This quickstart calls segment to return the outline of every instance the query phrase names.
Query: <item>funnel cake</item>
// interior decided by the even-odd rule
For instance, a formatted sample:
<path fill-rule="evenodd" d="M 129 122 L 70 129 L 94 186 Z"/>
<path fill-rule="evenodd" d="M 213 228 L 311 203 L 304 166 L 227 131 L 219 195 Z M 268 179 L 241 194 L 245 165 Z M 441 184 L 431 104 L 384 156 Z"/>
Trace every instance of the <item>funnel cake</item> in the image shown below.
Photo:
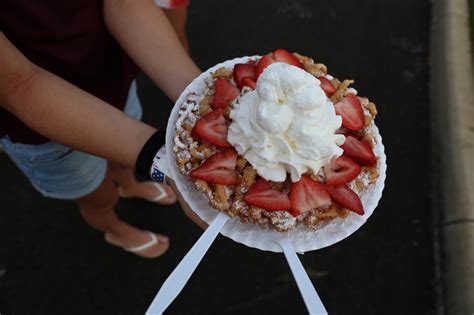
<path fill-rule="evenodd" d="M 210 73 L 205 80 L 204 90 L 189 93 L 180 106 L 176 122 L 174 126 L 173 151 L 179 171 L 193 181 L 196 189 L 204 193 L 211 207 L 232 217 L 239 217 L 242 223 L 269 225 L 280 231 L 287 231 L 301 224 L 316 229 L 321 223 L 340 218 L 345 218 L 352 212 L 363 216 L 364 209 L 359 197 L 374 184 L 379 176 L 379 158 L 373 149 L 378 142 L 374 134 L 374 119 L 377 113 L 376 105 L 365 97 L 361 97 L 351 85 L 353 80 L 339 80 L 328 74 L 326 66 L 308 57 L 280 49 L 261 57 L 250 57 L 243 63 L 236 64 L 231 67 L 222 67 Z M 236 123 L 244 103 L 251 96 L 262 95 L 265 81 L 279 68 L 293 73 L 307 84 L 313 93 L 323 93 L 324 101 L 331 105 L 330 121 L 340 122 L 337 128 L 321 137 L 321 141 L 333 137 L 337 147 L 317 152 L 311 156 L 325 156 L 316 164 L 303 152 L 296 157 L 298 167 L 291 166 L 293 159 L 282 157 L 282 162 L 268 161 L 279 168 L 278 176 L 271 168 L 261 165 L 262 157 L 256 157 L 246 145 L 241 145 L 239 138 L 229 134 L 237 130 L 247 134 L 246 125 L 229 127 Z M 280 124 L 284 130 L 298 127 L 296 122 L 280 123 L 274 119 L 268 125 L 255 127 L 270 130 L 268 137 L 289 138 L 287 133 L 279 133 Z M 289 106 L 308 107 L 303 90 L 299 89 L 291 95 L 290 90 L 288 98 L 295 100 Z M 287 140 L 290 147 L 297 153 L 301 138 Z M 280 75 L 278 81 L 284 90 L 292 76 Z M 298 117 L 298 113 L 291 111 L 291 117 Z M 318 115 L 312 120 L 318 125 Z M 257 121 L 263 124 L 264 117 Z M 302 110 L 313 111 L 313 107 Z M 284 107 L 274 107 L 277 111 Z"/>

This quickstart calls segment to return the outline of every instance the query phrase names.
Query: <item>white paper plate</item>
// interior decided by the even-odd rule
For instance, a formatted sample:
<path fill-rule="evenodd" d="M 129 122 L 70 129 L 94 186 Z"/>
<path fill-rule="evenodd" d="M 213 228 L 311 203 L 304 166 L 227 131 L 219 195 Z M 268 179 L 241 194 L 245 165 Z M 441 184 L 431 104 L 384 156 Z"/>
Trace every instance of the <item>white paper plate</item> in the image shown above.
<path fill-rule="evenodd" d="M 371 127 L 376 143 L 374 151 L 379 158 L 378 164 L 379 176 L 376 182 L 360 196 L 366 213 L 362 217 L 352 212 L 345 218 L 337 218 L 321 224 L 314 230 L 303 225 L 299 225 L 288 233 L 296 251 L 302 253 L 323 248 L 339 242 L 353 233 L 362 226 L 373 213 L 382 195 L 386 173 L 386 158 L 380 134 L 376 126 L 373 122 Z M 175 132 L 175 125 L 180 107 L 189 93 L 194 92 L 200 98 L 204 93 L 206 86 L 204 80 L 212 77 L 210 73 L 221 67 L 233 68 L 234 64 L 247 62 L 249 58 L 257 58 L 257 56 L 232 59 L 216 65 L 204 72 L 193 81 L 182 93 L 175 104 L 168 121 L 166 141 L 166 148 L 170 177 L 174 179 L 178 188 L 185 200 L 201 219 L 210 224 L 219 212 L 209 206 L 207 197 L 203 193 L 196 190 L 193 182 L 188 177 L 181 174 L 176 163 L 173 151 L 173 139 Z M 240 218 L 236 217 L 229 220 L 221 231 L 223 235 L 247 246 L 274 252 L 282 252 L 281 248 L 275 243 L 260 238 L 259 226 L 252 224 L 240 224 Z"/>

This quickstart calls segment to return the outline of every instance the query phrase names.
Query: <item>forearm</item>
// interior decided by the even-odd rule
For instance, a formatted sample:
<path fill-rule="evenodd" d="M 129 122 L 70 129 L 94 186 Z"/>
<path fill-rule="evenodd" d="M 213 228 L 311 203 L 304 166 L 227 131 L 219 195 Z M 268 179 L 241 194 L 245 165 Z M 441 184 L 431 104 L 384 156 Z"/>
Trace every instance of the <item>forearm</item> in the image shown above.
<path fill-rule="evenodd" d="M 8 42 L 4 36 L 0 33 L 1 58 L 0 63 L 3 73 L 0 79 L 0 105 L 12 113 L 32 129 L 48 138 L 76 149 L 96 155 L 130 167 L 134 166 L 136 159 L 141 148 L 155 129 L 131 118 L 108 104 L 52 74 L 35 66 Z"/>
<path fill-rule="evenodd" d="M 124 49 L 148 76 L 174 101 L 178 98 L 180 94 L 193 79 L 201 72 L 187 54 L 162 10 L 150 0 L 105 0 L 104 5 L 104 17 L 109 30 Z"/>

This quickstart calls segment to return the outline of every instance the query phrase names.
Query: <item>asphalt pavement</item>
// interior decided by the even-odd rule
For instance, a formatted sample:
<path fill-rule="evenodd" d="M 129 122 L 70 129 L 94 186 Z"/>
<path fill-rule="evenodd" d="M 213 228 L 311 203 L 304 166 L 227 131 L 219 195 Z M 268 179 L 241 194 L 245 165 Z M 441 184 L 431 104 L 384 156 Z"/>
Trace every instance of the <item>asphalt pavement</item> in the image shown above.
<path fill-rule="evenodd" d="M 377 104 L 378 114 L 376 119 L 386 148 L 388 170 L 385 190 L 379 206 L 366 224 L 352 236 L 338 244 L 300 257 L 330 314 L 435 314 L 437 309 L 437 283 L 435 273 L 434 215 L 430 203 L 433 196 L 430 156 L 429 49 L 430 1 L 367 0 L 355 1 L 201 1 L 191 1 L 188 34 L 193 57 L 201 68 L 205 69 L 221 61 L 239 56 L 262 54 L 281 48 L 307 55 L 327 65 L 330 73 L 339 78 L 353 78 L 360 95 L 367 96 Z M 4 154 L 0 156 L 0 315 L 57 314 L 143 314 L 164 280 L 202 233 L 182 212 L 178 206 L 162 207 L 139 200 L 121 200 L 117 208 L 120 216 L 137 226 L 170 235 L 172 245 L 167 254 L 156 260 L 141 259 L 103 242 L 100 234 L 86 226 L 73 203 L 43 198 L 30 185 Z M 168 314 L 305 314 L 305 307 L 283 255 L 250 249 L 220 235 L 182 292 L 169 309 Z M 160 128 L 165 127 L 172 103 L 143 75 L 139 80 L 139 94 L 145 109 L 145 121 Z"/>

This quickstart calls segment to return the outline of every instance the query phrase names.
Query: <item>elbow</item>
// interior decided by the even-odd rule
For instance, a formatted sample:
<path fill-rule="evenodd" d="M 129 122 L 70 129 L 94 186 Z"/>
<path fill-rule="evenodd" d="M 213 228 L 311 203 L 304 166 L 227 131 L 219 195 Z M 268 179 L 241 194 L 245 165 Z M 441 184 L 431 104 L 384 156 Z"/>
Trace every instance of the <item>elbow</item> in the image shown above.
<path fill-rule="evenodd" d="M 12 113 L 13 115 L 18 116 L 18 113 L 21 108 L 22 100 L 27 95 L 29 95 L 32 88 L 37 80 L 41 70 L 39 67 L 33 65 L 24 71 L 12 73 L 7 79 L 5 84 L 1 90 L 0 99 L 0 106 L 4 108 L 8 111 Z"/>

